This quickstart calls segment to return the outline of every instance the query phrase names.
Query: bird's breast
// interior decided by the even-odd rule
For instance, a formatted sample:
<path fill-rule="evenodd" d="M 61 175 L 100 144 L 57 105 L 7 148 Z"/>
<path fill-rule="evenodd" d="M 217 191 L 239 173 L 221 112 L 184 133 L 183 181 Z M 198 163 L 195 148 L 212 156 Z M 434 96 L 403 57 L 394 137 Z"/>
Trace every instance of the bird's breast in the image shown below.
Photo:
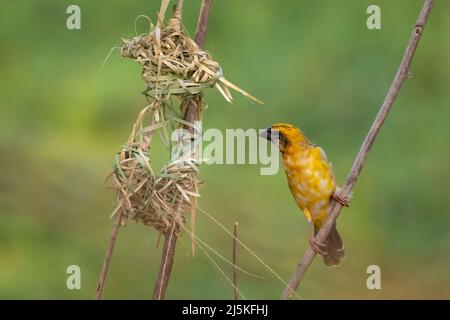
<path fill-rule="evenodd" d="M 335 184 L 333 174 L 327 162 L 325 164 L 322 159 L 311 152 L 305 152 L 301 154 L 289 155 L 284 155 L 283 159 L 285 170 L 288 180 L 288 184 L 296 202 L 302 209 L 307 208 L 312 211 L 319 211 L 328 205 L 331 196 L 335 189 Z"/>

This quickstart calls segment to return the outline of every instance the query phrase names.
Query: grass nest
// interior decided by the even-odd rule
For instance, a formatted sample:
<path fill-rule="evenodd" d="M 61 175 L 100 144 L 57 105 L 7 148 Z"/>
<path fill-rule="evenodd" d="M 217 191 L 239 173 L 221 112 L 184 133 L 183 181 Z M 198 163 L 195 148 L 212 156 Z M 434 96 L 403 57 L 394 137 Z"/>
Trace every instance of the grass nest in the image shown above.
<path fill-rule="evenodd" d="M 155 26 L 151 23 L 149 33 L 135 37 L 130 40 L 122 39 L 121 53 L 122 57 L 134 59 L 142 65 L 142 77 L 147 85 L 145 94 L 155 99 L 164 100 L 173 95 L 183 96 L 201 94 L 205 88 L 215 87 L 230 103 L 233 99 L 229 89 L 233 89 L 259 103 L 263 103 L 251 95 L 225 79 L 219 63 L 213 60 L 209 53 L 199 48 L 197 44 L 192 40 L 184 29 L 181 22 L 181 13 L 176 9 L 166 25 L 161 21 Z"/>
<path fill-rule="evenodd" d="M 114 169 L 111 175 L 113 180 L 113 186 L 117 191 L 117 206 L 112 215 L 121 211 L 121 224 L 125 224 L 128 220 L 133 220 L 155 228 L 165 234 L 176 219 L 178 223 L 183 222 L 183 213 L 194 211 L 196 204 L 196 198 L 200 196 L 198 190 L 200 183 L 197 178 L 198 171 L 195 148 L 186 148 L 184 140 L 180 139 L 179 143 L 175 146 L 172 160 L 162 168 L 157 175 L 151 167 L 150 146 L 153 132 L 166 124 L 156 122 L 160 102 L 155 102 L 143 109 L 139 115 L 134 126 L 129 140 L 116 155 Z M 144 119 L 152 117 L 150 125 L 144 126 Z"/>
<path fill-rule="evenodd" d="M 111 175 L 114 189 L 117 189 L 117 205 L 112 216 L 120 212 L 120 223 L 125 224 L 131 219 L 166 233 L 175 220 L 181 225 L 184 218 L 183 212 L 195 213 L 196 199 L 199 195 L 198 164 L 196 157 L 197 147 L 191 147 L 191 141 L 181 137 L 172 149 L 178 152 L 156 175 L 151 166 L 150 151 L 153 131 L 161 129 L 167 131 L 168 126 L 176 127 L 175 121 L 185 126 L 190 125 L 181 119 L 175 117 L 170 121 L 165 121 L 166 107 L 173 104 L 172 95 L 183 100 L 201 95 L 206 88 L 215 87 L 230 103 L 232 99 L 229 89 L 232 89 L 257 102 L 262 103 L 246 92 L 225 79 L 219 64 L 211 58 L 210 54 L 200 48 L 188 35 L 182 26 L 180 11 L 176 10 L 165 25 L 160 14 L 157 25 L 150 24 L 150 33 L 134 37 L 130 40 L 123 39 L 121 50 L 122 57 L 130 58 L 137 61 L 142 66 L 142 77 L 148 87 L 144 92 L 151 103 L 141 111 L 134 125 L 128 141 L 116 155 L 114 169 Z M 191 226 L 194 230 L 195 217 L 191 217 Z M 168 150 L 171 146 L 168 141 Z"/>

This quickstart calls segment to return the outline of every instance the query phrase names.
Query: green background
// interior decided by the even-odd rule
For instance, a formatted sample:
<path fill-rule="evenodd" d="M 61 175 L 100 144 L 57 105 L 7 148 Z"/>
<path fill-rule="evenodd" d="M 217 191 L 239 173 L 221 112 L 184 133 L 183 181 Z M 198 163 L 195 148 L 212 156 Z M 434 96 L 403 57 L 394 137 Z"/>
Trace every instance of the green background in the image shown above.
<path fill-rule="evenodd" d="M 131 60 L 121 60 L 118 51 L 114 52 L 103 69 L 99 68 L 110 48 L 133 36 L 135 18 L 142 13 L 154 18 L 160 1 L 17 1 L 0 3 L 0 298 L 37 298 L 88 299 L 93 297 L 112 223 L 108 218 L 114 207 L 114 193 L 103 186 L 102 180 L 112 167 L 114 154 L 126 140 L 137 113 L 146 105 L 139 66 Z M 228 79 L 265 101 L 265 106 L 257 105 L 235 93 L 235 103 L 230 105 L 213 89 L 206 94 L 209 109 L 205 112 L 203 128 L 263 128 L 275 122 L 287 122 L 300 126 L 313 142 L 323 147 L 334 165 L 338 182 L 343 182 L 361 143 L 390 85 L 423 1 L 331 1 L 214 0 L 205 47 L 221 65 Z M 346 244 L 347 257 L 338 268 L 329 269 L 317 258 L 304 279 L 297 293 L 305 299 L 328 298 L 450 298 L 450 204 L 448 200 L 450 183 L 450 92 L 450 25 L 448 1 L 437 1 L 411 69 L 412 78 L 407 80 L 358 180 L 350 208 L 344 210 L 338 224 Z M 240 238 L 286 280 L 307 248 L 307 222 L 291 198 L 282 171 L 273 176 L 260 176 L 258 165 L 204 165 L 201 170 L 203 185 L 200 206 L 230 228 L 236 220 L 240 225 Z M 160 249 L 155 249 L 157 231 L 131 222 L 120 234 L 105 288 L 104 298 L 150 299 L 159 265 Z M 232 290 L 200 252 L 193 258 L 184 254 L 191 246 L 185 235 L 185 248 L 179 245 L 167 299 L 232 299 Z M 239 286 L 247 298 L 270 299 L 279 297 L 284 285 L 241 248 L 238 257 L 241 267 L 266 277 L 262 280 L 239 274 Z M 198 235 L 227 258 L 231 257 L 231 238 L 200 212 L 197 224 Z M 81 6 L 82 30 L 66 29 L 66 8 L 73 2 Z M 66 267 L 72 264 L 80 265 L 82 272 L 82 290 L 66 289 Z M 190 33 L 194 34 L 200 1 L 185 1 L 184 23 Z M 382 11 L 382 30 L 366 29 L 368 4 L 379 4 Z M 381 266 L 382 290 L 368 290 L 366 268 L 373 264 Z M 167 153 L 160 146 L 154 160 L 159 165 L 168 160 Z M 140 33 L 146 30 L 145 20 L 139 20 Z M 219 262 L 227 274 L 231 273 L 229 265 Z"/>

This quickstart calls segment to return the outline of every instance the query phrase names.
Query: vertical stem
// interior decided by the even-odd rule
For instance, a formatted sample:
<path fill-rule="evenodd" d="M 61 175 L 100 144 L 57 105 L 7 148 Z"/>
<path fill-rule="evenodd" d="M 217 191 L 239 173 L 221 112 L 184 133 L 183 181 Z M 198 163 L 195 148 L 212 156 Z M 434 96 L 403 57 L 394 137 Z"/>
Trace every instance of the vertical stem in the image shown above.
<path fill-rule="evenodd" d="M 112 256 L 119 230 L 121 225 L 121 221 L 123 212 L 120 210 L 117 214 L 116 220 L 114 223 L 111 233 L 110 238 L 107 249 L 103 264 L 102 271 L 101 271 L 96 290 L 95 300 L 101 299 L 102 294 L 105 282 Z"/>
<path fill-rule="evenodd" d="M 237 272 L 236 268 L 237 262 L 237 244 L 238 226 L 238 222 L 235 222 L 233 235 L 234 235 L 232 245 L 233 250 L 232 253 L 232 263 L 233 269 L 232 267 L 233 272 L 233 276 L 232 278 L 233 282 L 234 296 L 234 300 L 238 300 L 239 296 L 237 288 Z"/>
<path fill-rule="evenodd" d="M 175 234 L 178 228 L 177 221 L 174 221 L 170 231 L 164 235 L 165 238 L 163 252 L 162 251 L 160 270 L 153 292 L 153 299 L 164 299 L 170 278 L 173 266 L 177 238 Z M 208 19 L 211 7 L 212 0 L 202 0 L 195 39 L 197 44 L 202 49 L 206 35 Z M 202 100 L 201 96 L 194 96 L 194 97 L 184 101 L 181 105 L 185 106 L 184 120 L 192 123 L 199 118 L 201 111 Z M 191 131 L 192 127 L 186 127 Z"/>
<path fill-rule="evenodd" d="M 152 298 L 154 300 L 162 300 L 164 299 L 170 277 L 174 261 L 176 245 L 177 238 L 176 236 L 176 232 L 178 228 L 176 221 L 175 220 L 171 227 L 170 231 L 164 234 L 164 239 L 163 256 L 162 254 L 160 269 L 156 284 L 155 285 Z M 181 212 L 181 206 L 177 215 L 178 216 Z"/>
<path fill-rule="evenodd" d="M 196 34 L 195 39 L 195 41 L 200 48 L 203 48 L 205 39 L 206 37 L 208 21 L 212 3 L 212 0 L 203 0 L 201 5 L 199 18 L 198 21 Z"/>
<path fill-rule="evenodd" d="M 181 14 L 182 12 L 184 2 L 184 0 L 179 0 L 178 3 L 177 7 L 180 12 Z"/>

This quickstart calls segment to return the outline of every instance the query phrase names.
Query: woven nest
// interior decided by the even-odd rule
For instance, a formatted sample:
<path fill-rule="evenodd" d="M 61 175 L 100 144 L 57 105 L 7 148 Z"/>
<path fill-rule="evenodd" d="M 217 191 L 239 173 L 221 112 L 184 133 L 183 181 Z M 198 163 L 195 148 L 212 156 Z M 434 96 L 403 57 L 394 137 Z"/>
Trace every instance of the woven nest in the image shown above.
<path fill-rule="evenodd" d="M 222 70 L 219 64 L 211 58 L 210 54 L 202 50 L 198 46 L 187 34 L 182 26 L 180 12 L 176 9 L 166 25 L 160 21 L 155 27 L 152 23 L 148 34 L 137 36 L 130 40 L 124 39 L 121 48 L 122 57 L 133 58 L 142 65 L 142 77 L 148 87 L 144 93 L 153 98 L 160 99 L 165 99 L 173 95 L 193 95 L 200 94 L 205 88 L 216 87 L 226 100 L 231 102 L 232 98 L 229 87 L 259 103 L 262 102 L 228 81 L 223 76 Z"/>
<path fill-rule="evenodd" d="M 121 210 L 122 216 L 122 225 L 131 220 L 151 226 L 162 232 L 166 232 L 176 218 L 181 224 L 184 211 L 191 212 L 195 207 L 198 194 L 197 166 L 195 158 L 195 149 L 182 148 L 184 142 L 180 141 L 175 148 L 179 150 L 176 157 L 159 171 L 156 175 L 151 167 L 149 148 L 151 141 L 151 135 L 153 131 L 159 129 L 163 124 L 154 124 L 155 109 L 159 104 L 155 102 L 141 111 L 133 129 L 130 139 L 116 156 L 115 167 L 112 174 L 113 180 L 113 187 L 117 190 L 118 204 L 113 214 L 114 215 Z M 153 124 L 146 127 L 142 125 L 144 118 L 149 114 L 153 115 Z"/>
<path fill-rule="evenodd" d="M 123 211 L 123 218 L 127 220 L 134 220 L 148 226 L 152 226 L 163 233 L 167 231 L 176 218 L 178 223 L 182 222 L 182 213 L 187 211 L 190 212 L 195 206 L 195 197 L 198 196 L 198 185 L 195 174 L 192 170 L 181 165 L 173 164 L 165 170 L 164 175 L 153 175 L 142 165 L 142 161 L 147 161 L 147 155 L 141 153 L 139 148 L 131 146 L 123 150 L 120 155 L 123 159 L 114 174 L 115 187 L 118 189 L 118 201 L 119 205 L 118 209 Z M 125 220 L 121 222 L 124 224 Z"/>
<path fill-rule="evenodd" d="M 121 55 L 135 60 L 142 66 L 142 77 L 147 86 L 145 94 L 153 102 L 140 112 L 128 141 L 116 155 L 114 170 L 111 175 L 114 187 L 117 191 L 117 206 L 112 215 L 120 214 L 120 223 L 125 225 L 130 219 L 151 226 L 164 233 L 176 220 L 180 226 L 186 212 L 195 213 L 196 199 L 199 195 L 198 167 L 195 155 L 197 148 L 185 148 L 187 140 L 182 137 L 174 147 L 176 156 L 155 175 L 151 165 L 150 150 L 152 133 L 159 129 L 166 130 L 168 125 L 174 125 L 173 121 L 165 121 L 166 106 L 171 106 L 170 96 L 177 96 L 183 100 L 200 95 L 206 87 L 216 87 L 229 103 L 232 99 L 229 87 L 258 102 L 260 101 L 225 79 L 219 64 L 213 60 L 207 52 L 200 49 L 182 28 L 180 12 L 176 9 L 166 25 L 160 15 L 157 26 L 151 25 L 149 33 L 122 42 Z M 193 125 L 175 117 L 173 118 L 183 125 Z M 143 119 L 149 120 L 146 127 Z M 191 223 L 196 220 L 191 218 Z"/>

